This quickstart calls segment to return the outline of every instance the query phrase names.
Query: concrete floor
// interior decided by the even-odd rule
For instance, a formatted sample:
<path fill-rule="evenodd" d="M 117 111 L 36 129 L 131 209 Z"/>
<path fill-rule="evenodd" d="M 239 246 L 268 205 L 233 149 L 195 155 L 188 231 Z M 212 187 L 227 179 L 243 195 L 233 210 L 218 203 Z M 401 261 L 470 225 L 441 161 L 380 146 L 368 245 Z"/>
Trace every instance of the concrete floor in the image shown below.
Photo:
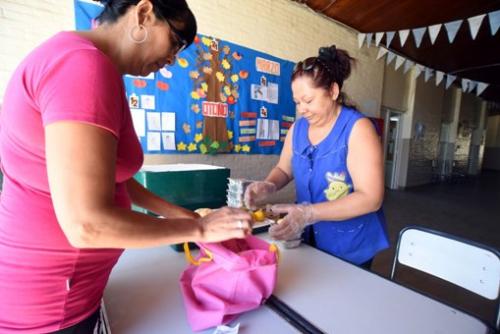
<path fill-rule="evenodd" d="M 480 176 L 463 179 L 453 183 L 442 183 L 410 188 L 403 191 L 386 190 L 386 195 L 384 205 L 391 244 L 391 248 L 378 254 L 375 259 L 372 266 L 373 271 L 385 277 L 389 277 L 396 242 L 401 229 L 409 225 L 419 225 L 448 233 L 500 249 L 500 172 L 488 171 L 483 171 Z M 493 315 L 494 303 L 486 303 L 475 295 L 453 288 L 439 280 L 431 280 L 414 272 L 406 272 L 401 276 L 400 281 L 411 286 L 420 285 L 416 289 L 428 292 L 434 296 L 454 306 L 467 310 L 473 309 L 473 313 L 484 319 L 490 319 Z"/>

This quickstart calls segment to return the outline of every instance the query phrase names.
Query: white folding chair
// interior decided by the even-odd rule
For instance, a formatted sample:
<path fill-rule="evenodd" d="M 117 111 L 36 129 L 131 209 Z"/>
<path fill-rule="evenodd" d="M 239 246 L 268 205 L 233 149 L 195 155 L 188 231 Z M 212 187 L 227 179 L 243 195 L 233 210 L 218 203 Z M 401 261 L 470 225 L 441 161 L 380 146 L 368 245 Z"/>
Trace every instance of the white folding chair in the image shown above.
<path fill-rule="evenodd" d="M 493 323 L 496 330 L 500 330 L 500 300 L 499 296 L 500 282 L 500 260 L 499 251 L 493 248 L 430 229 L 416 226 L 410 226 L 405 228 L 400 232 L 393 263 L 391 274 L 391 280 L 393 280 L 399 264 L 416 269 L 454 284 L 468 290 L 489 300 L 496 300 L 496 318 Z"/>

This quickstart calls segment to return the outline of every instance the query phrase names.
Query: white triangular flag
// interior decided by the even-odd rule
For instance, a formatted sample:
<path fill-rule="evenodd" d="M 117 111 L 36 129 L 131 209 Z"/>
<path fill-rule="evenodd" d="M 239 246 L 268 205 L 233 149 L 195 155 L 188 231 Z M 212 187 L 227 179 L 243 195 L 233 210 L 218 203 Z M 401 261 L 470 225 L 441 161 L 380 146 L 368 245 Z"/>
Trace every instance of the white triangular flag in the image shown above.
<path fill-rule="evenodd" d="M 447 74 L 446 83 L 446 89 L 448 89 L 454 81 L 455 81 L 456 77 L 455 75 Z"/>
<path fill-rule="evenodd" d="M 437 71 L 435 71 L 436 77 L 436 86 L 440 86 L 439 85 L 443 79 L 444 75 L 444 72 L 440 71 L 435 70 Z"/>
<path fill-rule="evenodd" d="M 420 47 L 424 34 L 426 30 L 426 27 L 422 27 L 424 28 L 420 28 L 412 29 L 412 31 L 415 41 L 417 49 L 419 47 Z"/>
<path fill-rule="evenodd" d="M 468 91 L 467 92 L 469 93 L 473 91 L 476 87 L 478 82 L 476 81 L 472 81 L 472 79 L 469 83 Z"/>
<path fill-rule="evenodd" d="M 373 33 L 367 33 L 366 36 L 366 43 L 368 48 L 370 47 L 373 37 Z"/>
<path fill-rule="evenodd" d="M 442 26 L 442 24 L 437 24 L 428 27 L 430 39 L 432 44 L 434 44 Z"/>
<path fill-rule="evenodd" d="M 409 29 L 404 29 L 406 30 L 399 30 L 398 32 L 400 40 L 400 43 L 402 47 L 403 47 L 406 42 L 407 39 L 409 35 Z"/>
<path fill-rule="evenodd" d="M 416 64 L 415 67 L 415 71 L 416 75 L 415 78 L 416 80 L 424 69 L 424 66 L 419 64 Z"/>
<path fill-rule="evenodd" d="M 382 47 L 380 47 L 378 53 L 376 60 L 377 58 L 377 60 L 383 57 L 388 51 L 388 50 Z"/>
<path fill-rule="evenodd" d="M 466 79 L 462 79 L 461 82 L 462 90 L 464 93 L 468 91 L 468 87 L 470 80 Z"/>
<path fill-rule="evenodd" d="M 483 92 L 489 85 L 488 83 L 480 82 L 478 82 L 477 85 L 476 95 L 478 96 L 482 94 Z"/>
<path fill-rule="evenodd" d="M 480 27 L 483 20 L 486 15 L 487 14 L 482 14 L 466 19 L 468 20 L 471 34 L 473 41 L 476 38 Z"/>
<path fill-rule="evenodd" d="M 394 31 L 388 31 L 390 32 L 386 32 L 386 46 L 389 47 L 394 37 L 395 33 Z"/>
<path fill-rule="evenodd" d="M 414 62 L 407 59 L 404 65 L 404 74 L 406 74 L 409 70 L 415 63 Z"/>
<path fill-rule="evenodd" d="M 498 11 L 490 12 L 488 15 L 490 26 L 491 34 L 494 35 L 495 35 L 498 30 L 500 26 L 500 10 L 496 10 Z"/>
<path fill-rule="evenodd" d="M 426 83 L 430 78 L 431 78 L 433 74 L 433 70 L 430 68 L 426 67 L 425 70 L 425 76 L 424 78 Z"/>
<path fill-rule="evenodd" d="M 398 55 L 397 57 L 396 55 L 395 70 L 397 71 L 401 66 L 404 63 L 405 59 L 405 58 Z"/>
<path fill-rule="evenodd" d="M 448 37 L 450 43 L 454 43 L 453 42 L 459 29 L 461 25 L 463 20 L 458 20 L 450 22 L 444 24 L 445 27 L 447 31 Z"/>
<path fill-rule="evenodd" d="M 358 48 L 361 48 L 365 39 L 366 35 L 365 33 L 358 33 Z"/>
<path fill-rule="evenodd" d="M 380 42 L 384 35 L 384 32 L 377 32 L 375 35 L 375 44 L 378 48 Z"/>
<path fill-rule="evenodd" d="M 386 60 L 386 64 L 388 65 L 393 61 L 396 56 L 397 55 L 390 51 L 388 51 L 387 59 Z"/>

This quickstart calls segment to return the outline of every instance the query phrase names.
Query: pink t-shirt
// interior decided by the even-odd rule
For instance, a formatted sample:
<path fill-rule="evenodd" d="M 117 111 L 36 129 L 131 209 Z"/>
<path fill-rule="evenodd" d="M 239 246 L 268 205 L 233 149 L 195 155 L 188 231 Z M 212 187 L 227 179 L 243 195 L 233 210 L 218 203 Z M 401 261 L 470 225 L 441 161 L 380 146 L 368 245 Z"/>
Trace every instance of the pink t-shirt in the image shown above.
<path fill-rule="evenodd" d="M 51 38 L 36 49 L 19 65 L 8 84 L 4 99 L 4 106 L 0 113 L 0 155 L 4 177 L 3 190 L 0 197 L 0 333 L 43 333 L 68 327 L 86 318 L 97 309 L 111 270 L 123 251 L 119 249 L 78 249 L 71 246 L 61 229 L 56 218 L 49 189 L 46 167 L 44 126 L 59 121 L 75 121 L 94 125 L 108 130 L 117 140 L 116 177 L 116 205 L 129 208 L 131 204 L 125 182 L 133 176 L 141 166 L 143 159 L 142 149 L 135 133 L 125 94 L 122 78 L 110 60 L 89 41 L 72 32 L 62 32 Z"/>

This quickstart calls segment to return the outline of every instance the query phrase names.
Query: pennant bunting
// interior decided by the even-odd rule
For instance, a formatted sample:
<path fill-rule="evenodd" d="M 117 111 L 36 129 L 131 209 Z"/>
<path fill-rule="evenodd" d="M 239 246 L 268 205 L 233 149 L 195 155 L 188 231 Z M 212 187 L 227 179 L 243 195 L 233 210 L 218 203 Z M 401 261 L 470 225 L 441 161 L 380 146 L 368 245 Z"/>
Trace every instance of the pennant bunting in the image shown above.
<path fill-rule="evenodd" d="M 500 10 L 496 10 L 485 14 L 478 15 L 464 19 L 457 20 L 444 23 L 440 23 L 420 28 L 398 30 L 400 44 L 403 48 L 411 32 L 412 32 L 414 38 L 416 47 L 420 47 L 421 44 L 426 31 L 428 31 L 431 44 L 434 45 L 443 25 L 444 25 L 448 38 L 449 43 L 453 43 L 459 30 L 464 20 L 467 20 L 472 39 L 475 40 L 477 36 L 483 21 L 486 16 L 488 17 L 490 27 L 491 35 L 495 35 L 498 31 L 500 27 Z M 396 33 L 395 31 L 390 31 L 386 32 L 358 33 L 358 47 L 361 48 L 366 38 L 367 48 L 371 45 L 373 38 L 375 38 L 375 46 L 379 46 L 385 34 L 386 38 L 386 47 L 390 46 Z"/>
<path fill-rule="evenodd" d="M 469 18 L 468 19 L 471 34 L 473 41 L 476 38 L 480 27 L 483 20 L 486 15 L 487 14 L 482 14 L 480 15 L 479 15 Z"/>
<path fill-rule="evenodd" d="M 463 78 L 461 81 L 462 90 L 463 92 L 467 92 L 468 91 L 468 87 L 470 80 Z"/>
<path fill-rule="evenodd" d="M 367 33 L 366 36 L 366 43 L 368 48 L 370 47 L 373 37 L 373 33 Z"/>
<path fill-rule="evenodd" d="M 415 67 L 415 72 L 416 74 L 415 79 L 417 79 L 420 75 L 423 70 L 424 70 L 424 66 L 419 64 L 416 64 Z"/>
<path fill-rule="evenodd" d="M 405 61 L 405 58 L 398 55 L 396 57 L 395 68 L 396 72 L 397 71 Z"/>
<path fill-rule="evenodd" d="M 446 83 L 445 88 L 448 89 L 455 80 L 456 78 L 456 76 L 449 74 L 448 74 L 446 79 Z"/>
<path fill-rule="evenodd" d="M 358 48 L 361 48 L 363 45 L 366 35 L 365 33 L 358 33 Z"/>
<path fill-rule="evenodd" d="M 390 32 L 386 32 L 386 45 L 388 48 L 391 43 L 395 35 L 395 32 L 393 31 L 388 31 Z"/>
<path fill-rule="evenodd" d="M 435 71 L 436 77 L 436 86 L 440 86 L 439 85 L 443 79 L 444 77 L 444 72 L 440 71 L 435 70 L 437 71 Z"/>
<path fill-rule="evenodd" d="M 428 27 L 430 39 L 432 44 L 434 44 L 441 29 L 442 25 L 443 24 L 436 24 Z"/>
<path fill-rule="evenodd" d="M 419 47 L 420 47 L 424 34 L 426 30 L 426 27 L 422 27 L 424 28 L 420 28 L 412 29 L 412 31 L 415 41 L 417 49 Z"/>
<path fill-rule="evenodd" d="M 463 20 L 458 20 L 450 22 L 444 24 L 445 27 L 447 31 L 448 37 L 450 43 L 454 43 L 453 42 L 459 29 L 461 25 Z"/>
<path fill-rule="evenodd" d="M 477 81 L 474 81 L 470 80 L 468 88 L 468 91 L 467 92 L 469 93 L 473 91 L 476 87 L 477 85 Z"/>
<path fill-rule="evenodd" d="M 478 96 L 482 94 L 483 92 L 489 85 L 488 83 L 480 82 L 477 83 L 476 95 Z"/>
<path fill-rule="evenodd" d="M 435 74 L 435 82 L 436 86 L 439 86 L 446 76 L 445 87 L 447 90 L 453 83 L 457 79 L 457 75 L 448 74 L 422 65 L 398 55 L 387 49 L 380 46 L 377 57 L 377 60 L 387 54 L 386 62 L 386 66 L 390 65 L 395 58 L 395 70 L 397 71 L 404 64 L 404 75 L 414 66 L 415 70 L 415 81 L 423 71 L 424 75 L 424 79 L 427 83 L 431 77 Z M 489 84 L 468 79 L 462 77 L 461 81 L 462 93 L 470 93 L 476 90 L 476 95 L 478 96 L 482 94 L 485 89 L 489 86 Z"/>
<path fill-rule="evenodd" d="M 415 63 L 414 62 L 407 59 L 405 62 L 404 67 L 404 74 L 405 74 L 409 71 L 411 67 L 415 65 Z"/>
<path fill-rule="evenodd" d="M 407 30 L 399 30 L 398 32 L 400 40 L 400 45 L 403 47 L 406 42 L 407 39 L 409 35 L 409 29 L 405 29 Z"/>
<path fill-rule="evenodd" d="M 491 33 L 491 35 L 495 35 L 498 30 L 500 26 L 500 10 L 498 10 L 488 14 L 489 21 Z"/>
<path fill-rule="evenodd" d="M 387 55 L 388 50 L 384 48 L 380 47 L 382 48 L 379 48 L 378 54 L 376 59 L 378 60 L 384 56 L 386 53 Z"/>
<path fill-rule="evenodd" d="M 406 29 L 395 31 L 362 33 L 358 33 L 358 47 L 361 48 L 366 41 L 368 49 L 373 41 L 377 48 L 378 46 L 377 61 L 387 55 L 385 61 L 387 67 L 395 60 L 394 67 L 396 71 L 403 65 L 405 75 L 413 66 L 415 69 L 415 79 L 417 79 L 423 71 L 425 83 L 435 75 L 435 83 L 438 87 L 444 80 L 446 90 L 457 80 L 457 75 L 447 74 L 442 71 L 436 70 L 414 62 L 393 52 L 388 49 L 394 38 L 396 33 L 398 33 L 400 44 L 403 48 L 407 41 L 411 30 L 417 49 L 421 46 L 426 31 L 428 31 L 430 42 L 434 45 L 444 24 L 449 43 L 453 43 L 461 27 L 464 20 L 467 20 L 471 36 L 474 41 L 477 37 L 482 24 L 486 16 L 488 17 L 491 35 L 494 36 L 500 28 L 500 10 L 495 11 L 467 18 L 444 23 L 440 23 L 429 26 L 412 29 Z M 461 87 L 463 93 L 470 93 L 475 91 L 477 96 L 481 95 L 490 84 L 465 78 L 460 78 Z M 379 45 L 385 37 L 386 48 Z"/>
<path fill-rule="evenodd" d="M 388 65 L 393 61 L 396 56 L 397 55 L 390 51 L 388 51 L 387 59 L 386 60 L 386 64 Z"/>
<path fill-rule="evenodd" d="M 425 70 L 424 77 L 426 83 L 430 78 L 431 78 L 433 74 L 433 70 L 430 68 L 426 67 Z"/>
<path fill-rule="evenodd" d="M 377 32 L 375 35 L 375 45 L 378 47 L 384 35 L 384 32 Z"/>

